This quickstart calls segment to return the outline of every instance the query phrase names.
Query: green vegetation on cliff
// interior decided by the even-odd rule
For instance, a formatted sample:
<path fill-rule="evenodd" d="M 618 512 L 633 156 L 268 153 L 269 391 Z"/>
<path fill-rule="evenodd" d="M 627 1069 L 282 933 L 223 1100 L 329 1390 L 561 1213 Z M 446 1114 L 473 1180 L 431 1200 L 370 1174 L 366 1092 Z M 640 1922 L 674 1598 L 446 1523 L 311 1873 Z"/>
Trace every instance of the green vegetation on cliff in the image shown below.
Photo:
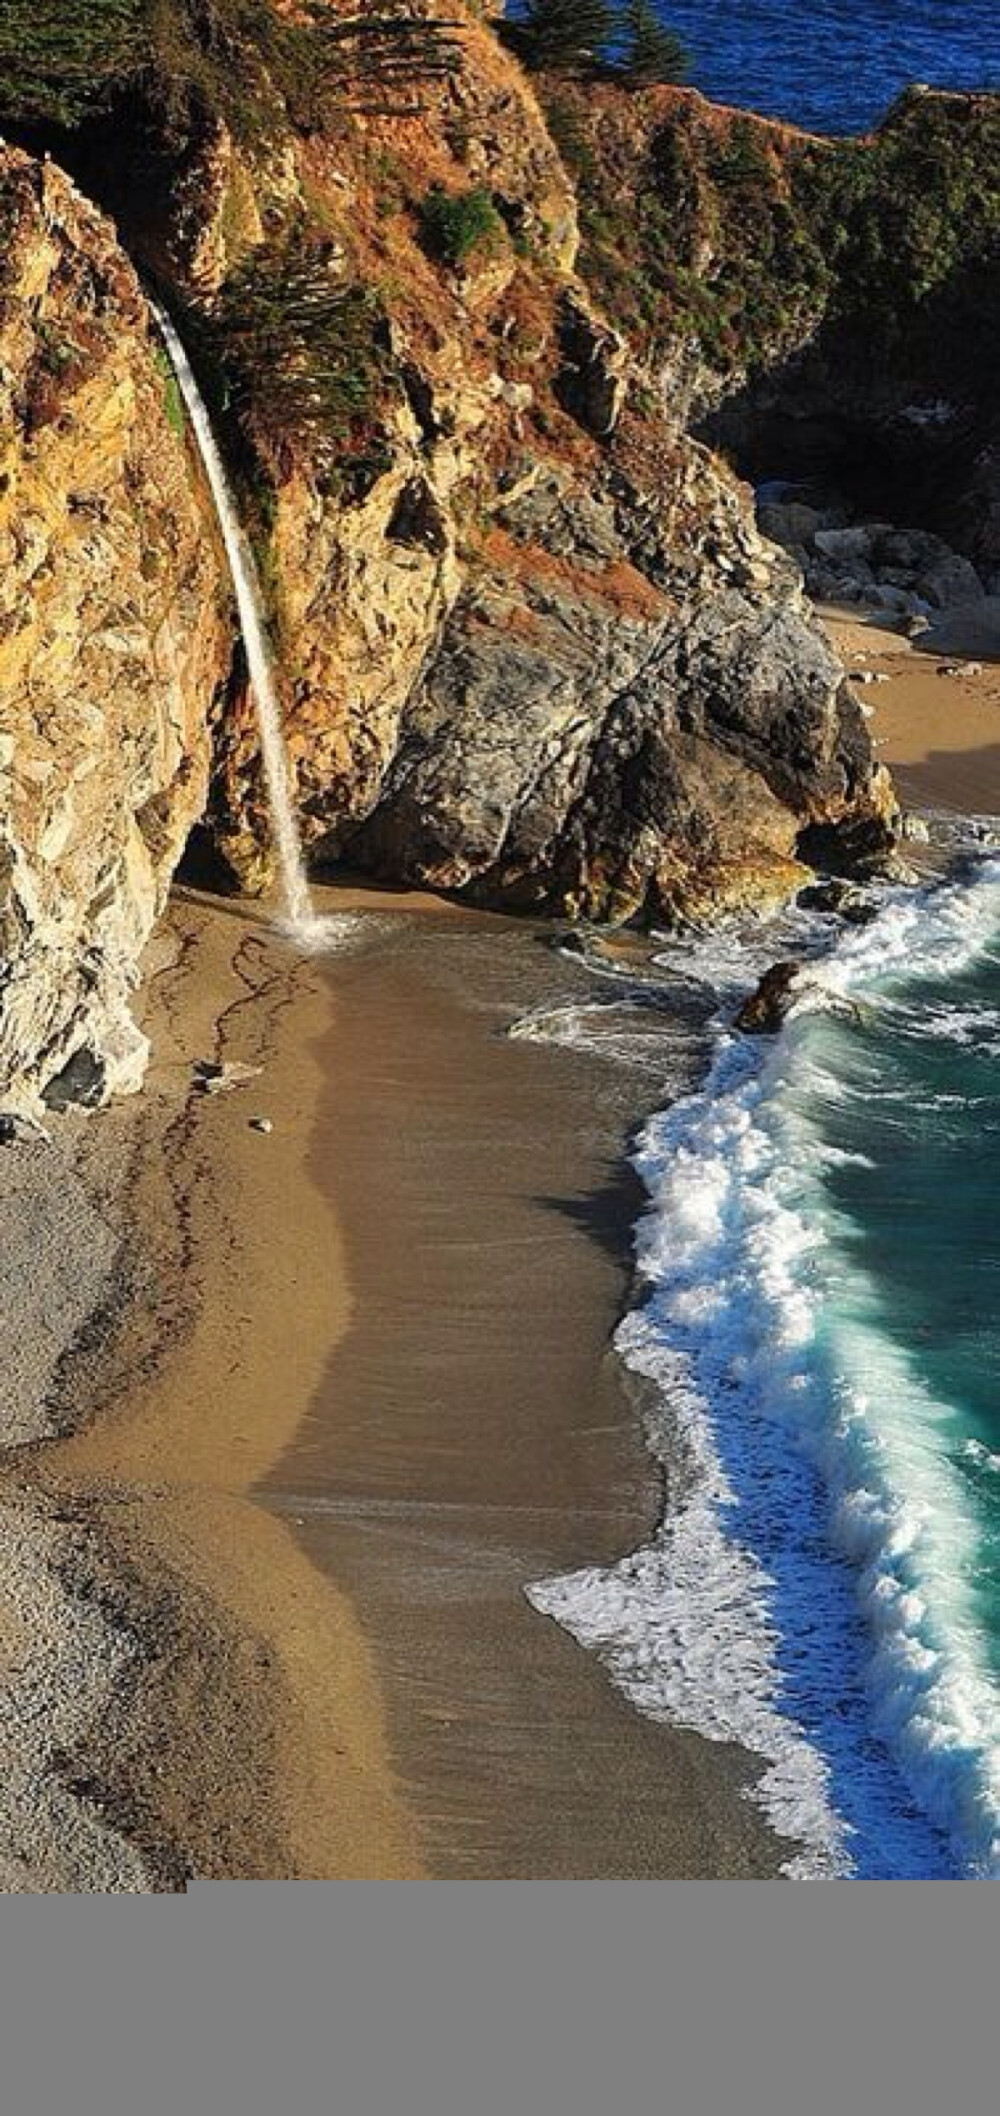
<path fill-rule="evenodd" d="M 270 0 L 72 0 L 4 0 L 0 14 L 0 123 L 14 128 L 77 130 L 126 96 L 133 98 L 168 141 L 182 142 L 207 121 L 221 117 L 240 138 L 265 135 L 288 112 L 306 125 L 318 123 L 331 100 L 363 102 L 377 108 L 412 107 L 416 83 L 446 78 L 458 61 L 449 26 L 427 19 L 407 0 L 382 0 L 346 15 L 309 0 L 292 16 L 277 10 Z"/>
<path fill-rule="evenodd" d="M 650 0 L 523 0 L 505 29 L 508 42 L 531 69 L 582 75 L 610 75 L 631 88 L 685 79 L 690 57 L 680 38 L 663 24 Z"/>
<path fill-rule="evenodd" d="M 906 94 L 871 139 L 835 141 L 815 138 L 748 115 L 722 111 L 694 95 L 651 95 L 628 102 L 607 89 L 587 93 L 567 79 L 552 77 L 542 86 L 550 126 L 579 190 L 583 239 L 581 266 L 598 299 L 625 324 L 640 350 L 657 361 L 683 348 L 722 386 L 776 363 L 824 328 L 846 337 L 865 332 L 868 357 L 980 376 L 990 366 L 1000 313 L 996 260 L 1000 243 L 1000 102 L 996 97 Z"/>
<path fill-rule="evenodd" d="M 0 119 L 9 125 L 75 129 L 106 107 L 122 91 L 132 90 L 170 127 L 185 126 L 197 105 L 239 120 L 264 117 L 274 99 L 269 67 L 281 72 L 286 42 L 281 22 L 267 0 L 81 0 L 70 8 L 63 0 L 5 0 L 0 22 Z"/>
<path fill-rule="evenodd" d="M 488 191 L 480 186 L 455 195 L 435 186 L 420 203 L 419 216 L 421 236 L 429 255 L 453 267 L 459 266 L 477 249 L 497 243 L 503 236 L 503 224 Z"/>
<path fill-rule="evenodd" d="M 373 289 L 333 277 L 323 245 L 295 228 L 254 250 L 226 282 L 214 312 L 194 327 L 216 378 L 216 397 L 236 414 L 261 467 L 277 475 L 290 460 L 306 455 L 318 484 L 343 490 L 360 485 L 383 467 L 378 415 L 396 381 L 382 304 Z"/>

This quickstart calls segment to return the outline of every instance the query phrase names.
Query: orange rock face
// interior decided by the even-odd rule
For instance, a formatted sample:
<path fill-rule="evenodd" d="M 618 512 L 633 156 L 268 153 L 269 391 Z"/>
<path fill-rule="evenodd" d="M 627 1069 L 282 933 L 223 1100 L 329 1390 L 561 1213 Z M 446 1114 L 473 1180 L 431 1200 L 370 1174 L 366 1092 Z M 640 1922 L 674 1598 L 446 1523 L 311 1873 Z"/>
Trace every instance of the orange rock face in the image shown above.
<path fill-rule="evenodd" d="M 5 232 L 0 281 L 0 1102 L 29 1104 L 72 1065 L 90 1100 L 139 1083 L 145 1048 L 129 1014 L 139 955 L 160 908 L 191 824 L 204 805 L 209 769 L 208 710 L 227 663 L 227 624 L 214 545 L 182 440 L 168 420 L 165 388 L 138 283 L 109 226 L 54 167 L 5 149 L 0 154 L 0 208 Z"/>
<path fill-rule="evenodd" d="M 892 802 L 838 665 L 813 622 L 793 564 L 756 534 L 748 492 L 685 433 L 629 330 L 577 275 L 577 193 L 528 80 L 477 8 L 429 0 L 427 14 L 458 23 L 464 63 L 448 80 L 413 85 L 403 103 L 341 95 L 309 125 L 292 112 L 264 137 L 239 141 L 217 122 L 144 193 L 109 167 L 122 239 L 54 167 L 0 151 L 0 207 L 7 236 L 0 271 L 0 934 L 6 967 L 0 1033 L 2 1093 L 34 1095 L 72 1064 L 98 1095 L 137 1081 L 143 1057 L 127 1008 L 139 956 L 191 824 L 205 814 L 220 851 L 249 887 L 267 879 L 267 833 L 254 714 L 240 677 L 231 608 L 210 513 L 125 247 L 155 272 L 200 357 L 215 363 L 214 401 L 264 580 L 283 683 L 286 735 L 304 836 L 313 855 L 499 902 L 597 918 L 701 916 L 794 889 L 804 828 L 888 815 Z M 328 328 L 317 386 L 341 407 L 321 435 L 297 369 L 317 302 L 355 334 L 342 354 Z M 289 272 L 289 315 L 271 313 Z"/>

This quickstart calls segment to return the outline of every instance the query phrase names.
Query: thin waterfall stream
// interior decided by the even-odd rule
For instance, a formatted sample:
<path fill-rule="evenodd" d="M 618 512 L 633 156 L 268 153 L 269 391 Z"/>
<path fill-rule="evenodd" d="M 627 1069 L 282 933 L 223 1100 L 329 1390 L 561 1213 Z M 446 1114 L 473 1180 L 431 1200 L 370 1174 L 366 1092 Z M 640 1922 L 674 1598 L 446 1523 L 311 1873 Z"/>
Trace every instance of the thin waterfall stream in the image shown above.
<path fill-rule="evenodd" d="M 259 728 L 264 775 L 288 924 L 294 939 L 307 946 L 323 941 L 326 922 L 314 913 L 294 805 L 291 776 L 284 740 L 274 668 L 263 612 L 263 599 L 255 562 L 240 521 L 227 474 L 208 411 L 184 345 L 170 316 L 153 297 L 148 299 L 181 392 L 212 494 L 233 582 Z"/>

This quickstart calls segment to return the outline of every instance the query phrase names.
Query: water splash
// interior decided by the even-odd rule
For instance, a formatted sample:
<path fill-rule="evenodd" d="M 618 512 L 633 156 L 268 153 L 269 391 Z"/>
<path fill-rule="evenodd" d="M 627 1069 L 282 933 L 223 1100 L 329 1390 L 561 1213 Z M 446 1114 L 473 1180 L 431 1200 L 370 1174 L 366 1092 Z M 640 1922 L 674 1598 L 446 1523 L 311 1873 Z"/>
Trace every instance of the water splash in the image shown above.
<path fill-rule="evenodd" d="M 242 527 L 209 414 L 184 345 L 170 316 L 152 297 L 149 304 L 178 382 L 212 494 L 232 576 L 260 733 L 261 750 L 270 816 L 278 858 L 289 936 L 308 950 L 325 946 L 330 926 L 338 923 L 318 917 L 313 908 L 293 799 L 291 778 L 282 729 L 274 667 L 263 614 L 263 600 L 255 562 Z"/>

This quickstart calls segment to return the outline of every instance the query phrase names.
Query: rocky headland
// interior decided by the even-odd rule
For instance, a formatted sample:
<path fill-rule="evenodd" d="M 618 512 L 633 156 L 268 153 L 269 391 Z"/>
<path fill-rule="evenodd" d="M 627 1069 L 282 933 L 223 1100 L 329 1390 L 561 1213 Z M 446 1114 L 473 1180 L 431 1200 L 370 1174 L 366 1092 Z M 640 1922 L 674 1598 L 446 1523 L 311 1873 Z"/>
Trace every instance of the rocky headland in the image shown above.
<path fill-rule="evenodd" d="M 859 881 L 919 843 L 878 752 L 923 685 L 923 729 L 891 747 L 906 799 L 925 798 L 957 685 L 971 730 L 956 806 L 982 781 L 996 675 L 937 672 L 921 641 L 999 637 L 998 384 L 999 99 L 910 94 L 871 139 L 834 143 L 709 104 L 695 92 L 525 72 L 494 10 L 465 0 L 400 0 L 372 45 L 353 0 L 123 0 L 74 19 L 71 72 L 36 64 L 62 0 L 12 0 L 0 14 L 0 1147 L 6 1147 L 0 1274 L 16 1324 L 4 1364 L 0 1883 L 26 1889 L 171 1889 L 194 1873 L 421 1871 L 480 1870 L 488 1852 L 467 1827 L 493 1804 L 502 1870 L 776 1871 L 780 1854 L 744 1801 L 748 1758 L 636 1719 L 568 1643 L 538 1629 L 522 1589 L 540 1571 L 634 1543 L 663 1500 L 601 1354 L 623 1298 L 635 1198 L 614 1160 L 663 1060 L 631 1079 L 533 1040 L 537 1011 L 572 1016 L 594 959 L 631 978 L 648 942 L 588 925 L 688 928 L 802 892 L 842 919 L 872 915 Z M 171 310 L 210 408 L 266 601 L 296 810 L 314 874 L 361 877 L 320 900 L 360 959 L 331 978 L 272 926 L 273 855 L 260 743 L 225 551 L 152 301 Z M 460 1521 L 468 1607 L 416 1575 L 399 1507 Z M 704 1060 L 704 1018 L 677 986 L 678 1091 Z M 369 880 L 437 891 L 406 920 Z M 480 1225 L 485 1195 L 507 1260 L 502 1301 Z M 579 955 L 538 945 L 552 918 L 580 922 Z M 223 909 L 179 887 L 202 878 L 234 897 Z M 517 1053 L 497 1035 L 522 1006 Z M 525 1668 L 545 1710 L 525 1716 Z"/>
<path fill-rule="evenodd" d="M 58 119 L 5 93 L 0 161 L 2 387 L 2 1047 L 5 1103 L 99 1099 L 139 1079 L 143 1054 L 128 1012 L 139 956 L 188 844 L 243 888 L 267 883 L 268 833 L 256 734 L 222 555 L 143 286 L 167 298 L 187 338 L 231 465 L 269 601 L 299 813 L 312 860 L 460 893 L 469 901 L 599 920 L 696 920 L 791 893 L 832 841 L 868 859 L 890 850 L 896 804 L 851 687 L 806 596 L 876 584 L 883 602 L 935 606 L 996 587 L 995 383 L 980 353 L 996 302 L 996 99 L 912 95 L 871 141 L 829 143 L 707 104 L 694 92 L 530 78 L 478 7 L 415 5 L 421 24 L 450 23 L 446 60 L 403 95 L 351 85 L 349 43 L 337 75 L 296 72 L 285 46 L 254 43 L 246 10 L 218 2 L 242 89 L 225 92 L 226 66 L 200 74 L 179 111 L 128 85 Z M 783 479 L 757 522 L 749 483 Z"/>
<path fill-rule="evenodd" d="M 919 616 L 998 587 L 997 390 L 983 349 L 997 315 L 997 99 L 911 94 L 871 140 L 831 143 L 707 104 L 697 93 L 527 77 L 494 23 L 470 6 L 415 5 L 408 17 L 445 40 L 408 87 L 352 80 L 351 9 L 329 4 L 339 71 L 255 30 L 236 0 L 216 0 L 216 63 L 181 79 L 169 110 L 142 79 L 54 117 L 7 85 L 0 176 L 2 865 L 2 1077 L 6 1103 L 97 1101 L 140 1078 L 144 1054 L 128 1011 L 140 953 L 189 843 L 240 887 L 266 886 L 270 853 L 257 736 L 218 536 L 142 288 L 156 284 L 186 333 L 229 458 L 268 598 L 298 810 L 311 860 L 576 919 L 685 921 L 792 893 L 822 846 L 870 860 L 891 849 L 896 804 L 853 692 L 805 593 Z M 747 478 L 765 486 L 759 522 Z"/>

